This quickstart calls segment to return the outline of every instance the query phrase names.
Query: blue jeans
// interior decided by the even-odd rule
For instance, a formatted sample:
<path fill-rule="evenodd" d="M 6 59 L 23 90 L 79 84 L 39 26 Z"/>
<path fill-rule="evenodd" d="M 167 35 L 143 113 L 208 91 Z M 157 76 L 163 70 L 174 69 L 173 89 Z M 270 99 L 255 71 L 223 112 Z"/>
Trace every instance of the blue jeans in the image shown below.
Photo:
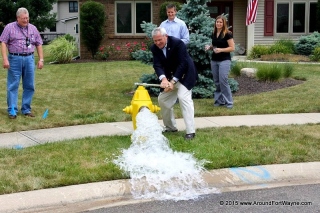
<path fill-rule="evenodd" d="M 14 56 L 9 54 L 8 57 L 10 68 L 8 69 L 7 82 L 7 98 L 8 112 L 11 116 L 14 111 L 16 115 L 18 111 L 18 91 L 21 77 L 22 79 L 23 91 L 22 98 L 21 113 L 26 114 L 31 112 L 31 104 L 34 93 L 35 88 L 34 87 L 35 72 L 34 55 L 26 56 Z"/>
<path fill-rule="evenodd" d="M 215 104 L 217 104 L 231 106 L 233 105 L 233 101 L 232 94 L 229 83 L 228 82 L 228 76 L 230 71 L 231 65 L 231 61 L 229 60 L 225 60 L 223 61 L 211 61 L 211 67 L 214 81 L 216 89 L 214 93 Z"/>

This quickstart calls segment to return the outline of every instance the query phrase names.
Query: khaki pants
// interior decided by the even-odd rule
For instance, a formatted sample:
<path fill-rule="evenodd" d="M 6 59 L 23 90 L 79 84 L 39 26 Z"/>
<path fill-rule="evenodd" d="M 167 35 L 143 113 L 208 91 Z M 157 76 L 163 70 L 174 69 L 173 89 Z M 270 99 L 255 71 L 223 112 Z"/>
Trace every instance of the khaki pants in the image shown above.
<path fill-rule="evenodd" d="M 163 116 L 163 122 L 166 128 L 171 130 L 175 130 L 177 129 L 174 114 L 174 110 L 173 108 L 176 102 L 177 98 L 179 99 L 180 109 L 181 107 L 183 117 L 186 127 L 186 134 L 195 133 L 194 116 L 194 106 L 192 98 L 192 90 L 189 90 L 183 85 L 179 82 L 178 82 L 173 86 L 175 87 L 173 91 L 169 92 L 163 92 L 159 94 L 158 99 L 159 105 L 161 108 L 162 118 Z"/>

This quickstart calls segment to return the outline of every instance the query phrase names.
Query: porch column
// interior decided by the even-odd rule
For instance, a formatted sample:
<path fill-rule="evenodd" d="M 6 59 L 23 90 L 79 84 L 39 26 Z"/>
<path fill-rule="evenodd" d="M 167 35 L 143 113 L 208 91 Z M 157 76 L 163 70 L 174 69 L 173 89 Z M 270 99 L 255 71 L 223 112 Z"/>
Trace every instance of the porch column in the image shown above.
<path fill-rule="evenodd" d="M 254 45 L 254 33 L 255 23 L 253 23 L 247 26 L 247 45 L 246 49 L 247 57 L 250 53 L 251 49 Z"/>

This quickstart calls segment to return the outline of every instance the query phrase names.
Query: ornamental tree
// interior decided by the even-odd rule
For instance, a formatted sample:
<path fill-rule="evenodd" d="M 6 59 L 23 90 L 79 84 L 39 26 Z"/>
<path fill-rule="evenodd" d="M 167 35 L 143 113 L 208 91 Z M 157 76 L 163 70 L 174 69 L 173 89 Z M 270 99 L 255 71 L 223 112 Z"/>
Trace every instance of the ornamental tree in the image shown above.
<path fill-rule="evenodd" d="M 92 57 L 93 59 L 98 50 L 101 42 L 104 37 L 105 33 L 104 25 L 105 23 L 106 16 L 104 8 L 104 5 L 100 3 L 92 1 L 87 1 L 81 6 L 80 13 L 80 24 L 81 38 L 88 50 L 91 52 Z"/>

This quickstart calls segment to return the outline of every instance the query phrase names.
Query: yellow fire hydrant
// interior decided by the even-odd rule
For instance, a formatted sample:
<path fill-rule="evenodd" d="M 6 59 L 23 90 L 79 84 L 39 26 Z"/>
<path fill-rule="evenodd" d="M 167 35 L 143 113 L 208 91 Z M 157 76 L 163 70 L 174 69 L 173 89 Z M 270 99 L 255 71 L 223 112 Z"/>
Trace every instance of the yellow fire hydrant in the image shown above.
<path fill-rule="evenodd" d="M 144 86 L 139 86 L 135 92 L 131 102 L 131 104 L 130 106 L 126 106 L 123 110 L 125 112 L 132 115 L 133 127 L 135 130 L 136 128 L 136 117 L 138 113 L 142 107 L 147 107 L 151 112 L 155 113 L 159 111 L 160 111 L 160 107 L 157 106 L 152 103 L 150 96 L 148 92 L 145 88 Z"/>

